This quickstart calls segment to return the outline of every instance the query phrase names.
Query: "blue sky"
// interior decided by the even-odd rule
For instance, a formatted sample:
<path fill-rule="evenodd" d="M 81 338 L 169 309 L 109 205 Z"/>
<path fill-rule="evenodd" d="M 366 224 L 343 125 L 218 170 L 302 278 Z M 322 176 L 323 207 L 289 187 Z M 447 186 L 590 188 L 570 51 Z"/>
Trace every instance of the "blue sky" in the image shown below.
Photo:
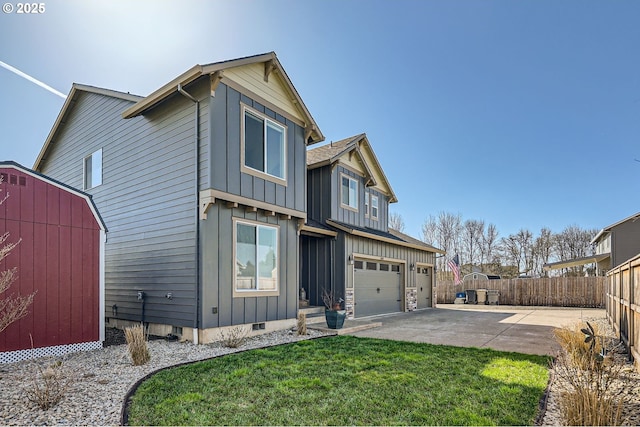
<path fill-rule="evenodd" d="M 324 1 L 87 0 L 46 1 L 43 15 L 0 14 L 0 60 L 66 94 L 74 82 L 146 95 L 192 66 L 271 51 L 275 51 L 328 141 L 366 132 L 400 202 L 390 208 L 404 217 L 408 233 L 419 236 L 424 219 L 441 211 L 460 213 L 464 219 L 480 219 L 496 224 L 502 237 L 526 227 L 536 234 L 545 225 L 557 233 L 570 224 L 599 229 L 639 211 L 637 200 L 640 158 L 640 1 L 373 1 Z M 14 160 L 31 167 L 63 104 L 62 98 L 0 67 L 0 160 Z"/>

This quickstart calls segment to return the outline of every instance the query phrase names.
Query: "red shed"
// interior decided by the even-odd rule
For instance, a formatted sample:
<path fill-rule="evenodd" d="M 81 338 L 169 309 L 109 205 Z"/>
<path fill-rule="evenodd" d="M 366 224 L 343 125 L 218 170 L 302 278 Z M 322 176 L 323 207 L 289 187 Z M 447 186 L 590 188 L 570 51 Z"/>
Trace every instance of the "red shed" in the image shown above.
<path fill-rule="evenodd" d="M 0 162 L 0 173 L 3 179 L 0 185 L 0 200 L 9 196 L 0 207 L 0 236 L 10 232 L 9 242 L 22 241 L 0 264 L 0 272 L 17 267 L 17 279 L 5 293 L 27 295 L 36 291 L 29 314 L 0 333 L 0 364 L 48 355 L 60 355 L 76 351 L 101 348 L 104 340 L 104 248 L 106 237 L 106 228 L 90 195 L 33 171 L 14 162 Z"/>

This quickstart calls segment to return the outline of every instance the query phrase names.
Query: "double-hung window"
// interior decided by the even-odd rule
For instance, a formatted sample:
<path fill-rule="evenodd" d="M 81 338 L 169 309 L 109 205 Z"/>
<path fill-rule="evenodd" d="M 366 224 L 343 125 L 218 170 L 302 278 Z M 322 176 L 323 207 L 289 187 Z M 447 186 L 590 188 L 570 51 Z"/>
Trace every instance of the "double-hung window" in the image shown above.
<path fill-rule="evenodd" d="M 102 184 L 102 149 L 99 149 L 88 156 L 84 158 L 84 163 L 83 167 L 84 171 L 84 190 L 90 189 Z"/>
<path fill-rule="evenodd" d="M 251 169 L 281 180 L 286 180 L 286 128 L 280 124 L 254 111 L 244 107 L 243 110 L 243 144 L 244 166 Z"/>
<path fill-rule="evenodd" d="M 262 292 L 278 292 L 278 227 L 235 221 L 235 292 L 239 293 L 255 291 Z"/>
<path fill-rule="evenodd" d="M 370 214 L 370 205 L 369 207 L 370 194 L 367 190 L 365 193 L 365 218 L 368 218 Z"/>
<path fill-rule="evenodd" d="M 379 219 L 378 218 L 379 205 L 379 201 L 378 196 L 371 194 L 371 218 L 375 220 Z"/>
<path fill-rule="evenodd" d="M 358 209 L 358 183 L 356 180 L 344 175 L 341 178 L 341 202 L 343 206 L 356 210 Z"/>

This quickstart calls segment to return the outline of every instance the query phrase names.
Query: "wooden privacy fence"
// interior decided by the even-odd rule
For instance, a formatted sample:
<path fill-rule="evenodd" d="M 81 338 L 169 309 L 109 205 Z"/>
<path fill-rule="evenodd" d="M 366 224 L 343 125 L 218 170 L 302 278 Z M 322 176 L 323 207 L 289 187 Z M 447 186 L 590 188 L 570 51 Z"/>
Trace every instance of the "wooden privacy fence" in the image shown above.
<path fill-rule="evenodd" d="M 605 287 L 606 277 L 553 277 L 547 278 L 509 279 L 491 280 L 477 280 L 465 282 L 456 286 L 452 281 L 438 281 L 436 287 L 437 303 L 453 303 L 457 292 L 463 292 L 467 289 L 481 289 L 496 290 L 500 292 L 499 303 L 505 305 L 541 306 L 580 307 L 590 307 L 605 308 Z"/>
<path fill-rule="evenodd" d="M 606 294 L 606 308 L 608 320 L 619 335 L 620 340 L 624 342 L 629 354 L 633 356 L 635 360 L 640 360 L 640 352 L 638 351 L 637 344 L 640 339 L 640 307 L 637 305 L 640 300 L 640 254 L 630 260 L 612 269 L 607 273 Z"/>

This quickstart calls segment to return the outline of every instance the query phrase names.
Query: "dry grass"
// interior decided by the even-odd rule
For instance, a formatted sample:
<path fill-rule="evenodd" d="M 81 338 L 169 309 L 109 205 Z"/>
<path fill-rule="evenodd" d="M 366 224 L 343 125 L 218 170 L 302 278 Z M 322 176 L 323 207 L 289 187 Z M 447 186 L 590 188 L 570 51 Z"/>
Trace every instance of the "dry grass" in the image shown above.
<path fill-rule="evenodd" d="M 145 331 L 143 325 L 136 325 L 136 326 L 125 328 L 125 336 L 127 343 L 129 352 L 134 366 L 145 365 L 150 359 L 150 353 L 149 353 Z"/>
<path fill-rule="evenodd" d="M 57 361 L 43 368 L 40 364 L 36 364 L 36 368 L 37 372 L 32 379 L 27 384 L 24 389 L 27 399 L 36 404 L 41 410 L 46 410 L 58 404 L 64 397 L 71 383 L 71 377 L 64 371 L 62 362 Z"/>
<path fill-rule="evenodd" d="M 231 328 L 226 331 L 221 331 L 221 341 L 223 346 L 231 348 L 238 348 L 243 344 L 246 339 L 248 333 L 246 329 L 241 326 Z"/>
<path fill-rule="evenodd" d="M 558 329 L 554 332 L 555 338 L 563 349 L 558 358 L 556 373 L 562 385 L 559 402 L 563 417 L 563 422 L 567 425 L 582 425 L 589 426 L 612 425 L 621 425 L 623 421 L 622 416 L 623 400 L 620 395 L 621 389 L 613 385 L 620 380 L 624 365 L 620 361 L 615 361 L 611 352 L 613 348 L 608 348 L 608 343 L 594 325 L 595 338 L 585 342 L 586 335 L 581 331 L 589 326 L 585 324 L 576 324 L 576 326 Z"/>
<path fill-rule="evenodd" d="M 307 335 L 306 316 L 306 314 L 302 312 L 301 311 L 298 315 L 297 322 L 297 334 L 300 335 Z"/>

